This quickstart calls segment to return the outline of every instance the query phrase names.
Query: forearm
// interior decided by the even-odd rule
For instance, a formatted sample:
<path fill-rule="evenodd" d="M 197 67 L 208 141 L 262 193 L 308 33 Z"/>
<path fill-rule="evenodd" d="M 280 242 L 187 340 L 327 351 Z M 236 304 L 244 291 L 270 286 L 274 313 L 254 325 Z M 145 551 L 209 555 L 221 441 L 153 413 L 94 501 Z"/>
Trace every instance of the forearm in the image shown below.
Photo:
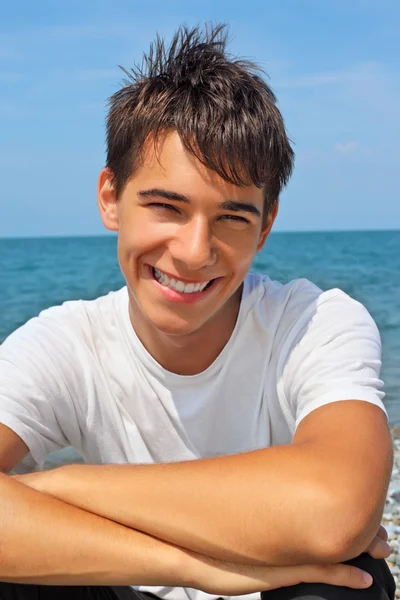
<path fill-rule="evenodd" d="M 185 552 L 169 544 L 64 503 L 30 488 L 5 475 L 0 475 L 0 581 L 61 585 L 185 585 L 186 570 L 179 566 L 185 564 Z"/>
<path fill-rule="evenodd" d="M 327 557 L 324 553 L 325 539 L 315 544 L 315 537 L 323 531 L 322 522 L 333 525 L 328 499 L 313 485 L 313 462 L 297 448 L 282 446 L 261 451 L 213 459 L 153 465 L 68 466 L 60 471 L 62 486 L 58 488 L 55 476 L 54 493 L 67 502 L 191 550 L 220 559 L 249 564 L 266 564 L 282 566 L 323 562 Z"/>

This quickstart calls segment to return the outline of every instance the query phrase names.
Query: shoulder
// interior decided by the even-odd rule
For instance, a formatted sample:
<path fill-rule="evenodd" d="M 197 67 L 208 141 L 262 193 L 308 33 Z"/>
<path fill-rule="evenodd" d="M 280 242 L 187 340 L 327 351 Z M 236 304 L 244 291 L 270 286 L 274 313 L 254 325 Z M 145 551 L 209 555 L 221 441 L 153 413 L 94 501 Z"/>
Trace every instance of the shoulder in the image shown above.
<path fill-rule="evenodd" d="M 247 296 L 251 296 L 260 303 L 273 301 L 277 303 L 286 305 L 289 298 L 292 302 L 300 303 L 314 298 L 323 293 L 320 288 L 310 281 L 304 278 L 295 279 L 288 282 L 284 283 L 271 279 L 268 275 L 260 273 L 249 273 L 246 278 L 246 284 Z"/>
<path fill-rule="evenodd" d="M 258 273 L 251 273 L 246 277 L 245 290 L 245 312 L 252 312 L 258 319 L 267 321 L 269 330 L 273 327 L 276 333 L 290 329 L 302 315 L 306 313 L 323 294 L 322 290 L 310 281 L 306 279 L 298 279 L 285 283 L 272 280 L 266 275 Z"/>
<path fill-rule="evenodd" d="M 246 282 L 246 299 L 247 311 L 251 311 L 268 320 L 269 324 L 274 321 L 276 342 L 282 342 L 285 337 L 288 342 L 297 342 L 309 329 L 315 336 L 327 330 L 334 331 L 347 330 L 364 326 L 370 327 L 375 334 L 379 334 L 371 315 L 363 305 L 338 288 L 331 289 L 324 291 L 307 279 L 296 279 L 286 283 L 282 283 L 272 280 L 266 275 L 255 273 L 250 273 Z"/>
<path fill-rule="evenodd" d="M 0 347 L 0 355 L 9 358 L 13 356 L 22 356 L 25 350 L 28 354 L 35 352 L 41 355 L 63 350 L 70 351 L 80 346 L 91 345 L 93 335 L 107 325 L 110 320 L 114 321 L 114 316 L 118 311 L 121 302 L 126 294 L 126 287 L 93 300 L 81 300 L 67 301 L 58 306 L 54 306 L 44 310 L 37 316 L 31 319 L 8 336 Z"/>
<path fill-rule="evenodd" d="M 345 341 L 356 338 L 372 341 L 380 347 L 380 335 L 374 320 L 364 305 L 339 289 L 332 289 L 321 293 L 313 299 L 309 303 L 299 315 L 291 329 L 289 339 L 291 347 L 296 346 L 297 352 L 302 348 L 307 351 L 322 345 L 328 345 L 332 348 L 341 349 L 345 352 L 346 346 Z"/>
<path fill-rule="evenodd" d="M 377 405 L 386 413 L 382 400 L 384 396 L 383 383 L 380 378 L 381 360 L 381 341 L 379 332 L 373 318 L 362 304 L 337 288 L 322 293 L 303 310 L 286 334 L 276 354 L 276 369 L 278 385 L 278 393 L 283 410 L 293 429 L 312 411 L 326 404 L 342 400 L 362 400 Z"/>

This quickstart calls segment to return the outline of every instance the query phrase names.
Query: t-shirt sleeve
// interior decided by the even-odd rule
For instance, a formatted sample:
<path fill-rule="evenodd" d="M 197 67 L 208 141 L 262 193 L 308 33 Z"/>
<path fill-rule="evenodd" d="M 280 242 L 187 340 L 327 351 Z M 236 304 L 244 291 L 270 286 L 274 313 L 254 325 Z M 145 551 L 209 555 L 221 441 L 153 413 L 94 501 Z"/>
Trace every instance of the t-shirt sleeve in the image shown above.
<path fill-rule="evenodd" d="M 59 326 L 59 307 L 45 312 L 31 320 L 8 337 L 0 347 L 0 422 L 7 426 L 20 436 L 29 449 L 29 453 L 24 459 L 22 465 L 30 469 L 36 467 L 41 468 L 48 454 L 70 445 L 79 438 L 80 434 L 77 416 L 70 394 L 68 379 L 71 375 L 73 349 L 63 328 Z"/>
<path fill-rule="evenodd" d="M 346 400 L 362 400 L 379 406 L 387 414 L 383 402 L 383 383 L 380 378 L 381 360 L 381 339 L 376 324 L 364 306 L 338 290 L 332 290 L 319 296 L 303 314 L 287 338 L 282 353 L 282 360 L 278 368 L 278 393 L 282 409 L 292 433 L 306 416 L 314 410 L 328 403 Z"/>

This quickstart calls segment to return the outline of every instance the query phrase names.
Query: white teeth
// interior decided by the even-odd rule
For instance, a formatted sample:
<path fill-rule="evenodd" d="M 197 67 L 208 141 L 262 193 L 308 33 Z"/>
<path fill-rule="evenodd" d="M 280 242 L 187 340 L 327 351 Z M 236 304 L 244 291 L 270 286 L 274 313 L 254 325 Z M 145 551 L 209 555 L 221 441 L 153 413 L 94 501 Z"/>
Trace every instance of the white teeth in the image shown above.
<path fill-rule="evenodd" d="M 209 281 L 202 283 L 193 283 L 185 284 L 181 281 L 173 278 L 170 279 L 167 275 L 158 269 L 154 267 L 154 275 L 157 281 L 163 285 L 181 293 L 192 293 L 202 291 L 208 285 Z"/>
<path fill-rule="evenodd" d="M 186 293 L 192 293 L 194 291 L 195 285 L 196 284 L 190 283 L 188 284 L 186 284 L 184 291 Z"/>

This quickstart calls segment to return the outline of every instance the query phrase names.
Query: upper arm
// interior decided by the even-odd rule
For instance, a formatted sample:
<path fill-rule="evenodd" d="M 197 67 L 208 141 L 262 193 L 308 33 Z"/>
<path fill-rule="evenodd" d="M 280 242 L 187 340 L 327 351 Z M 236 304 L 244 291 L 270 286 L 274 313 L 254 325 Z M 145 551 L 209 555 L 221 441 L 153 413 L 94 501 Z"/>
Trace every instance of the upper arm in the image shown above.
<path fill-rule="evenodd" d="M 16 465 L 20 463 L 29 451 L 29 449 L 20 437 L 11 429 L 0 422 L 0 472 L 7 473 L 11 471 Z"/>
<path fill-rule="evenodd" d="M 69 382 L 74 381 L 74 349 L 63 329 L 50 317 L 44 315 L 30 321 L 11 334 L 0 347 L 0 422 L 3 426 L 0 431 L 0 469 L 13 468 L 29 453 L 25 459 L 23 468 L 31 469 L 42 466 L 47 455 L 66 446 L 75 445 L 80 439 L 80 432 L 74 405 L 71 401 Z"/>
<path fill-rule="evenodd" d="M 368 540 L 372 540 L 380 524 L 390 479 L 393 461 L 393 447 L 386 416 L 382 409 L 368 402 L 355 400 L 344 400 L 325 405 L 308 414 L 300 423 L 292 440 L 293 444 L 307 445 L 315 459 L 323 492 L 332 498 L 332 506 L 336 512 L 327 517 L 327 528 L 335 529 L 339 545 L 348 535 L 351 540 L 346 540 L 361 552 L 367 547 Z"/>
<path fill-rule="evenodd" d="M 378 530 L 384 507 L 392 466 L 392 445 L 387 416 L 383 402 L 383 383 L 380 378 L 381 356 L 381 344 L 379 332 L 372 318 L 363 306 L 342 293 L 333 291 L 320 296 L 310 317 L 304 318 L 296 338 L 291 340 L 290 350 L 285 359 L 278 384 L 280 402 L 293 436 L 292 443 L 302 446 L 311 470 L 311 476 L 325 507 L 326 515 L 324 534 L 336 548 L 365 550 Z"/>
<path fill-rule="evenodd" d="M 293 435 L 301 422 L 308 414 L 325 405 L 341 400 L 363 400 L 376 405 L 385 410 L 382 400 L 384 396 L 383 383 L 380 378 L 381 360 L 381 345 L 380 334 L 374 321 L 364 306 L 342 293 L 323 293 L 316 303 L 311 314 L 307 314 L 299 321 L 300 329 L 286 342 L 286 353 L 278 371 L 278 392 L 282 409 Z"/>

